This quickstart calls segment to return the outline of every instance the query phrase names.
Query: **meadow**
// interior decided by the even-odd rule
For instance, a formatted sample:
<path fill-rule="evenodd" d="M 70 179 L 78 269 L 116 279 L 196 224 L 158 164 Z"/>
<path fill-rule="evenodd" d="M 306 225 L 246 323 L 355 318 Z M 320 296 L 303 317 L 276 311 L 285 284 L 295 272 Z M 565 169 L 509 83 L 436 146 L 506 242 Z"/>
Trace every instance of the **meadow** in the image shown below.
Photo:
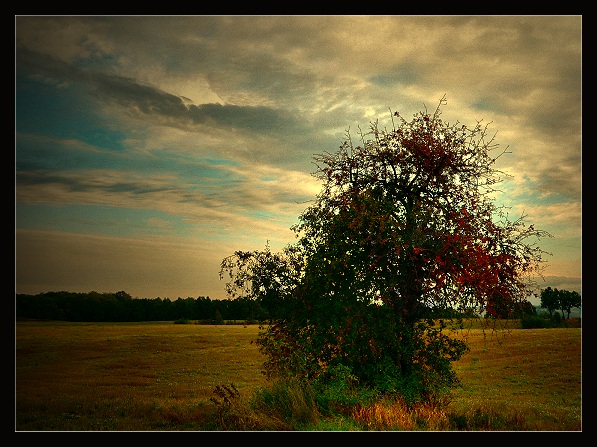
<path fill-rule="evenodd" d="M 15 328 L 15 431 L 133 431 L 296 430 L 297 426 L 261 412 L 247 409 L 252 395 L 271 386 L 261 373 L 263 358 L 254 342 L 258 332 L 258 325 L 229 324 L 221 325 L 178 324 L 171 322 L 112 323 L 88 323 L 17 321 Z M 381 403 L 362 408 L 350 415 L 317 418 L 298 429 L 308 431 L 346 430 L 505 431 L 582 431 L 582 328 L 522 329 L 514 322 L 496 329 L 477 324 L 454 332 L 453 336 L 466 338 L 471 351 L 453 365 L 463 385 L 456 389 L 443 407 L 406 409 L 389 403 Z M 227 425 L 216 390 L 218 386 L 231 384 L 238 390 L 233 409 L 236 413 L 235 424 Z"/>

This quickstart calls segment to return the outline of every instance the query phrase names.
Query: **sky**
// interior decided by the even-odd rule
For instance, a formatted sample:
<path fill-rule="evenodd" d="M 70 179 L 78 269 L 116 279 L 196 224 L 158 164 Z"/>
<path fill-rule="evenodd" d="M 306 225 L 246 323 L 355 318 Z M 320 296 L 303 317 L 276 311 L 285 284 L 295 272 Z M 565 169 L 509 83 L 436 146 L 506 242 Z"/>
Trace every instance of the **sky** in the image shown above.
<path fill-rule="evenodd" d="M 553 235 L 536 242 L 547 254 L 541 285 L 582 292 L 582 15 L 542 16 L 223 16 L 15 16 L 15 293 L 35 294 L 49 291 L 106 292 L 124 291 L 136 298 L 226 298 L 224 281 L 219 276 L 221 260 L 239 250 L 279 249 L 296 240 L 291 228 L 322 187 L 314 175 L 314 155 L 336 151 L 349 134 L 355 139 L 376 120 L 384 128 L 396 111 L 409 120 L 420 111 L 434 112 L 444 94 L 448 102 L 441 107 L 443 121 L 474 127 L 478 121 L 488 125 L 501 153 L 496 168 L 509 174 L 496 201 L 508 207 L 511 219 L 525 215 L 525 221 Z"/>

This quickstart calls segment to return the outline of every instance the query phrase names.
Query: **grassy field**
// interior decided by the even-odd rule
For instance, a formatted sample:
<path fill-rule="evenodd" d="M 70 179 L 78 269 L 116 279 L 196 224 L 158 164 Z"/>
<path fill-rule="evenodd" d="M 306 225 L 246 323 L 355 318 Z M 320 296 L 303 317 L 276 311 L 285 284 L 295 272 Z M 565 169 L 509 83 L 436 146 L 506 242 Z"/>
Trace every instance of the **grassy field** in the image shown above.
<path fill-rule="evenodd" d="M 217 385 L 234 383 L 242 396 L 248 398 L 254 391 L 268 385 L 260 371 L 264 359 L 253 342 L 257 336 L 258 326 L 175 324 L 171 322 L 111 323 L 22 322 L 16 324 L 15 431 L 165 431 L 206 430 L 206 424 L 218 409 L 210 400 Z M 581 348 L 582 329 L 578 328 L 544 329 L 516 329 L 514 325 L 495 331 L 477 326 L 453 333 L 457 337 L 466 337 L 472 350 L 454 365 L 463 386 L 456 390 L 442 417 L 449 417 L 452 429 L 458 429 L 460 421 L 464 430 L 474 419 L 476 427 L 505 430 L 578 431 L 582 429 Z M 333 428 L 314 427 L 316 429 L 343 429 L 337 425 Z"/>
<path fill-rule="evenodd" d="M 451 408 L 457 413 L 470 408 L 485 410 L 491 408 L 492 412 L 522 416 L 526 430 L 581 430 L 582 414 L 582 360 L 581 356 L 582 332 L 581 328 L 557 328 L 553 329 L 516 329 L 493 332 L 489 331 L 471 330 L 467 338 L 471 351 L 453 365 L 464 386 L 455 392 Z"/>

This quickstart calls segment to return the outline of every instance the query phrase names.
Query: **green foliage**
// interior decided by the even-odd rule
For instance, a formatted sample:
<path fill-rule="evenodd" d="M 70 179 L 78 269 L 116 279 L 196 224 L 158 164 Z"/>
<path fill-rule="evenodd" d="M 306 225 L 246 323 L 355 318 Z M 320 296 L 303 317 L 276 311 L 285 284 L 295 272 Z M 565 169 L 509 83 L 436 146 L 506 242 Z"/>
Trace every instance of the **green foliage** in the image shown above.
<path fill-rule="evenodd" d="M 564 312 L 567 312 L 566 318 L 570 318 L 570 315 L 572 308 L 581 308 L 582 304 L 582 300 L 579 293 L 575 291 L 562 290 L 560 291 L 559 302 L 560 308 L 562 311 L 562 316 L 564 316 Z"/>
<path fill-rule="evenodd" d="M 220 277 L 228 277 L 227 290 L 230 296 L 250 297 L 269 319 L 258 339 L 261 352 L 266 355 L 265 374 L 270 378 L 293 378 L 301 384 L 333 384 L 325 394 L 349 386 L 386 395 L 399 395 L 410 404 L 435 400 L 459 383 L 450 365 L 467 351 L 466 344 L 443 334 L 444 324 L 437 326 L 431 318 L 457 309 L 458 315 L 485 315 L 496 319 L 529 310 L 524 304 L 530 290 L 528 280 L 537 269 L 544 251 L 526 240 L 550 235 L 525 224 L 523 216 L 512 222 L 504 211 L 493 204 L 494 185 L 502 180 L 492 164 L 504 153 L 489 155 L 496 145 L 479 122 L 474 128 L 443 122 L 439 109 L 446 99 L 442 99 L 435 113 L 420 112 L 409 122 L 395 112 L 391 130 L 381 130 L 374 122 L 369 133 L 361 136 L 362 145 L 354 146 L 350 134 L 337 152 L 316 156 L 317 176 L 323 184 L 315 202 L 305 210 L 294 228 L 299 241 L 274 254 L 267 244 L 264 251 L 236 252 L 222 261 Z"/>
<path fill-rule="evenodd" d="M 580 327 L 580 319 L 563 319 L 560 314 L 561 313 L 556 312 L 550 315 L 548 312 L 544 312 L 540 315 L 524 315 L 521 319 L 521 326 L 523 329 L 546 328 L 571 327 Z"/>
<path fill-rule="evenodd" d="M 285 379 L 276 381 L 271 387 L 257 389 L 254 393 L 249 404 L 254 411 L 267 414 L 270 418 L 280 419 L 292 429 L 299 429 L 304 426 L 315 422 L 318 418 L 319 414 L 315 400 L 313 388 L 306 384 L 302 384 L 298 381 Z"/>
<path fill-rule="evenodd" d="M 550 319 L 554 325 L 554 327 L 556 327 L 561 324 L 562 318 L 560 314 L 556 312 L 550 318 Z"/>
<path fill-rule="evenodd" d="M 557 289 L 552 289 L 550 286 L 545 289 L 541 289 L 541 307 L 548 310 L 550 315 L 557 309 L 559 308 L 559 304 L 558 293 Z"/>
<path fill-rule="evenodd" d="M 217 385 L 213 392 L 218 397 L 211 397 L 210 401 L 216 405 L 216 411 L 208 422 L 205 423 L 204 428 L 210 430 L 230 430 L 234 431 L 247 430 L 286 430 L 291 427 L 276 418 L 272 419 L 265 413 L 259 414 L 255 413 L 247 403 L 242 398 L 240 393 L 234 383 Z"/>
<path fill-rule="evenodd" d="M 224 321 L 219 309 L 216 309 L 215 313 L 214 324 L 224 324 Z"/>
<path fill-rule="evenodd" d="M 17 319 L 30 319 L 90 322 L 129 322 L 183 320 L 195 320 L 203 322 L 202 324 L 213 324 L 216 308 L 225 319 L 235 320 L 255 320 L 256 316 L 260 311 L 253 300 L 240 297 L 233 299 L 213 300 L 208 297 L 188 298 L 179 298 L 174 301 L 167 298 L 133 298 L 125 292 L 109 293 L 75 293 L 63 291 L 41 293 L 36 295 L 16 294 L 15 299 L 15 313 Z"/>
<path fill-rule="evenodd" d="M 366 387 L 360 386 L 358 378 L 351 371 L 349 367 L 342 365 L 338 365 L 329 368 L 326 375 L 318 378 L 313 384 L 314 389 L 316 390 L 315 397 L 319 410 L 322 414 L 329 415 L 349 415 L 351 410 L 359 405 L 366 405 L 374 401 L 379 397 L 379 393 L 374 389 Z"/>
<path fill-rule="evenodd" d="M 535 315 L 533 316 L 529 315 L 521 317 L 521 325 L 522 329 L 548 328 L 554 327 L 554 324 L 549 316 L 546 318 L 545 316 Z"/>

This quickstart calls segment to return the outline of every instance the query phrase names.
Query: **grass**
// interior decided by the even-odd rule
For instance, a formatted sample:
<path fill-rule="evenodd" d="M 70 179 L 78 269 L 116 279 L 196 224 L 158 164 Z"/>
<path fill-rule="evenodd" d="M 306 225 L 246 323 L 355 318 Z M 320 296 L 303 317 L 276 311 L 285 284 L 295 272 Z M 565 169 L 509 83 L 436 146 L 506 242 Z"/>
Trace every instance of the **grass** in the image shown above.
<path fill-rule="evenodd" d="M 489 409 L 500 414 L 507 414 L 513 419 L 519 416 L 524 418 L 526 430 L 581 430 L 582 411 L 582 330 L 578 328 L 556 328 L 552 329 L 516 329 L 487 333 L 477 329 L 462 333 L 472 350 L 454 365 L 455 371 L 464 385 L 455 392 L 450 409 L 457 413 L 466 413 L 471 408 L 485 412 Z"/>
<path fill-rule="evenodd" d="M 16 323 L 15 431 L 162 431 L 207 430 L 317 430 L 322 431 L 379 430 L 500 430 L 577 431 L 582 429 L 581 348 L 582 329 L 578 328 L 546 329 L 517 329 L 515 325 L 494 330 L 478 325 L 455 332 L 453 336 L 466 338 L 472 350 L 453 365 L 463 385 L 454 391 L 451 401 L 444 408 L 418 407 L 411 411 L 395 402 L 381 402 L 355 409 L 351 414 L 320 417 L 309 412 L 309 402 L 294 391 L 290 397 L 295 417 L 303 420 L 302 428 L 270 412 L 248 410 L 250 401 L 269 386 L 260 372 L 264 358 L 252 342 L 257 336 L 258 326 L 175 324 L 171 322 L 115 323 L 20 322 Z M 233 383 L 240 397 L 230 405 L 217 405 L 210 399 L 219 397 L 213 393 L 219 385 Z"/>
<path fill-rule="evenodd" d="M 212 406 L 209 400 L 216 385 L 233 381 L 243 395 L 251 392 L 256 386 L 265 383 L 259 369 L 263 360 L 252 341 L 256 336 L 258 327 L 237 325 L 224 326 L 176 325 L 171 322 L 159 323 L 100 323 L 18 322 L 16 329 L 16 430 L 180 430 L 199 429 Z"/>

